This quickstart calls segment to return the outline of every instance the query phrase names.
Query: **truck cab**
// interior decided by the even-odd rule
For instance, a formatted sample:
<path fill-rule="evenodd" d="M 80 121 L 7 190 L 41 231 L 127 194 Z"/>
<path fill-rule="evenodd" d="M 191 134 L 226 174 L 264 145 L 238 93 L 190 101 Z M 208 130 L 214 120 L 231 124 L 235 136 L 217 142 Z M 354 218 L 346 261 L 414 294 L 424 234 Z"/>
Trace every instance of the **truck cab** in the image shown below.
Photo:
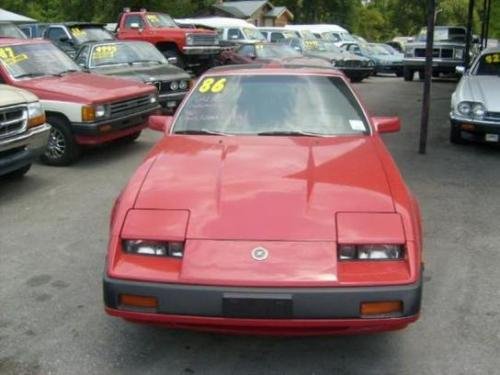
<path fill-rule="evenodd" d="M 138 40 L 150 42 L 156 46 L 165 57 L 170 58 L 176 58 L 178 67 L 200 71 L 212 66 L 215 57 L 220 52 L 219 39 L 216 32 L 209 30 L 190 28 L 181 28 L 176 23 L 168 14 L 155 12 L 150 12 L 143 10 L 135 12 L 126 9 L 119 17 L 116 33 L 117 38 L 123 40 Z"/>

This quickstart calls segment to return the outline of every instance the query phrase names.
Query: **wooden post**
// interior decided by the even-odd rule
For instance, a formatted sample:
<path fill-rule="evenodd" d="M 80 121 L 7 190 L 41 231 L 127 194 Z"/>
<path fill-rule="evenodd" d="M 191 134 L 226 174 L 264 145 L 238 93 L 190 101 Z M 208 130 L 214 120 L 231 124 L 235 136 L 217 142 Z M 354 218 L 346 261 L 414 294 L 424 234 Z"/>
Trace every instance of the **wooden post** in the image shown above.
<path fill-rule="evenodd" d="M 468 68 L 470 64 L 470 54 L 472 39 L 473 16 L 474 10 L 475 0 L 469 0 L 468 20 L 467 23 L 466 43 L 465 54 L 465 67 Z"/>

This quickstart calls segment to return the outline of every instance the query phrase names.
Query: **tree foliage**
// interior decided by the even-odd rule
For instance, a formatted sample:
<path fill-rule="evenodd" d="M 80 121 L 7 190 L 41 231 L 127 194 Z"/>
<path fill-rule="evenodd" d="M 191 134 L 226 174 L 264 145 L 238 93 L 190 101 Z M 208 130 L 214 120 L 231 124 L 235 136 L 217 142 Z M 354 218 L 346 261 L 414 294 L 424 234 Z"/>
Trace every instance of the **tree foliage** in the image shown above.
<path fill-rule="evenodd" d="M 294 14 L 296 23 L 331 23 L 338 24 L 370 40 L 385 40 L 397 35 L 414 35 L 426 22 L 426 10 L 427 0 L 271 0 L 274 5 L 286 5 Z M 91 1 L 81 0 L 2 0 L 2 8 L 29 16 L 38 20 L 51 22 L 69 20 L 108 22 L 115 22 L 118 14 L 124 7 L 143 8 L 166 12 L 175 17 L 184 17 L 191 16 L 211 6 L 216 0 L 95 0 Z M 438 5 L 437 24 L 446 25 L 466 25 L 469 0 L 437 0 Z M 490 26 L 490 36 L 500 38 L 500 0 L 492 0 L 492 12 Z M 477 0 L 474 18 L 474 32 L 480 34 L 480 23 L 483 12 L 483 0 Z"/>

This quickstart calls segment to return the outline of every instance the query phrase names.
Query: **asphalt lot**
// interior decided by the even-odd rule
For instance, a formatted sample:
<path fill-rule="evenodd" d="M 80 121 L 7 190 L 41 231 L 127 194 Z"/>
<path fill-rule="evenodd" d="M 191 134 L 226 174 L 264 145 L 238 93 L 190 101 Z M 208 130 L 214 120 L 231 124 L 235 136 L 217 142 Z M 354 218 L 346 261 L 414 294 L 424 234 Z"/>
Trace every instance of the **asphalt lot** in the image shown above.
<path fill-rule="evenodd" d="M 404 331 L 370 336 L 299 338 L 273 338 L 226 336 L 170 330 L 148 326 L 134 325 L 105 315 L 103 311 L 101 283 L 110 209 L 115 198 L 145 154 L 160 135 L 146 130 L 137 143 L 127 146 L 116 146 L 89 151 L 78 164 L 69 168 L 55 168 L 36 164 L 23 180 L 0 180 L 0 374 L 336 374 L 498 374 L 500 366 L 500 273 L 498 269 L 500 262 L 498 219 L 500 215 L 500 148 L 484 146 L 453 146 L 448 141 L 448 121 L 449 99 L 456 83 L 446 81 L 434 82 L 428 154 L 424 156 L 417 154 L 422 83 L 407 83 L 395 78 L 373 78 L 355 86 L 374 115 L 400 115 L 404 123 L 402 132 L 384 137 L 408 183 L 420 201 L 424 217 L 426 277 L 422 319 Z"/>

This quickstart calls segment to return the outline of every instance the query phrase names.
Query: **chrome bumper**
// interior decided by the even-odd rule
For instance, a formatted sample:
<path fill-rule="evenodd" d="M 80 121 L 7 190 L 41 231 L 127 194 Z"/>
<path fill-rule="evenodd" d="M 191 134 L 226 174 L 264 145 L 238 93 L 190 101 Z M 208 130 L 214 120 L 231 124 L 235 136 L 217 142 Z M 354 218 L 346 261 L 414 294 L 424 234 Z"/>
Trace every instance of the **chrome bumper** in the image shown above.
<path fill-rule="evenodd" d="M 9 150 L 14 148 L 21 147 L 26 147 L 31 150 L 35 153 L 40 153 L 47 144 L 49 135 L 50 128 L 51 128 L 49 124 L 44 124 L 29 129 L 29 130 L 21 134 L 5 139 L 0 139 L 0 152 Z"/>
<path fill-rule="evenodd" d="M 217 54 L 221 51 L 221 47 L 217 46 L 186 46 L 182 48 L 185 55 L 210 55 Z"/>

